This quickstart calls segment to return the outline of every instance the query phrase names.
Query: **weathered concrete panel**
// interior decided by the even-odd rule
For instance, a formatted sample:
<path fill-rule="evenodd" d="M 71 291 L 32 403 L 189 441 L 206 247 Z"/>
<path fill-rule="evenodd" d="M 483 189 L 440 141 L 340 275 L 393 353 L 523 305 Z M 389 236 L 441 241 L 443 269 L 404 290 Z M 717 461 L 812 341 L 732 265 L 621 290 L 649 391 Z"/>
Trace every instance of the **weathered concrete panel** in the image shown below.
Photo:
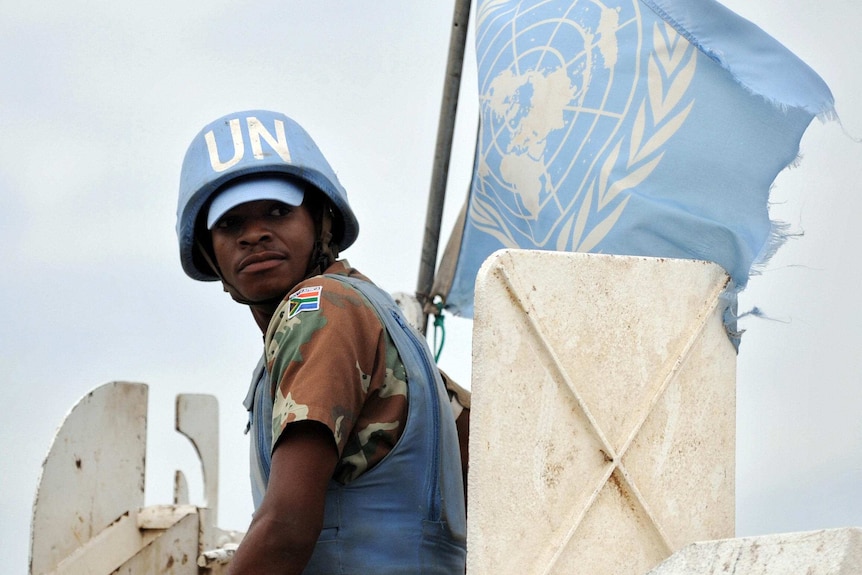
<path fill-rule="evenodd" d="M 219 447 L 218 404 L 215 396 L 202 394 L 181 394 L 176 397 L 175 408 L 175 428 L 191 442 L 201 462 L 205 502 L 204 506 L 208 508 L 207 523 L 204 528 L 208 531 L 217 524 L 219 481 Z M 178 470 L 175 479 L 175 500 L 188 499 L 187 487 L 184 476 Z"/>
<path fill-rule="evenodd" d="M 197 565 L 198 541 L 200 526 L 200 516 L 196 513 L 189 513 L 181 517 L 164 531 L 160 530 L 152 533 L 152 539 L 144 545 L 127 561 L 120 566 L 112 575 L 198 575 L 200 572 Z"/>
<path fill-rule="evenodd" d="M 724 575 L 730 573 L 738 575 L 857 575 L 862 572 L 862 528 L 846 528 L 800 533 L 792 533 L 694 543 L 685 547 L 650 572 L 649 575 Z"/>
<path fill-rule="evenodd" d="M 115 382 L 96 388 L 74 406 L 59 429 L 43 465 L 41 478 L 34 502 L 31 532 L 31 574 L 49 573 L 65 558 L 81 547 L 130 510 L 136 510 L 144 504 L 147 407 L 147 385 Z"/>
<path fill-rule="evenodd" d="M 722 296 L 728 278 L 720 267 L 705 262 L 584 254 L 503 250 L 490 258 L 483 267 L 476 284 L 469 485 L 468 574 L 642 574 L 678 548 L 693 541 L 733 536 L 734 521 L 735 355 L 721 322 Z"/>

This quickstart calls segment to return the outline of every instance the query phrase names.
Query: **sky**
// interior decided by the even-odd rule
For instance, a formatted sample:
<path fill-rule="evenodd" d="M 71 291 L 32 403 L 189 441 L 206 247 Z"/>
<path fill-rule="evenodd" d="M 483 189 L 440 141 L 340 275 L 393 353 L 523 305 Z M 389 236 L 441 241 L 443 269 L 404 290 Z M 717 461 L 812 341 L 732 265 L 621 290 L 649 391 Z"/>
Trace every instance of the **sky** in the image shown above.
<path fill-rule="evenodd" d="M 202 502 L 199 466 L 191 444 L 172 431 L 174 395 L 185 392 L 215 394 L 220 404 L 221 481 L 219 523 L 222 528 L 245 530 L 251 513 L 243 400 L 260 348 L 260 335 L 246 308 L 232 302 L 217 284 L 193 282 L 181 273 L 174 229 L 179 169 L 186 146 L 201 127 L 226 112 L 266 107 L 292 115 L 312 134 L 343 182 L 361 224 L 360 240 L 343 255 L 388 291 L 415 291 L 453 4 L 382 0 L 372 3 L 221 0 L 141 3 L 71 0 L 61 3 L 0 3 L 0 307 L 0 381 L 6 400 L 6 416 L 0 419 L 0 549 L 9 573 L 26 572 L 31 509 L 42 462 L 66 413 L 89 390 L 114 380 L 149 384 L 147 504 L 170 503 L 174 469 L 182 469 L 189 480 L 193 502 Z M 814 122 L 802 140 L 800 165 L 781 173 L 774 184 L 772 214 L 798 232 L 752 280 L 740 299 L 741 310 L 757 306 L 768 318 L 746 317 L 737 373 L 737 532 L 738 536 L 862 525 L 862 312 L 857 291 L 862 282 L 856 219 L 862 211 L 862 128 L 861 4 L 853 0 L 727 0 L 725 4 L 763 27 L 819 72 L 833 90 L 841 122 Z M 446 237 L 468 186 L 477 114 L 475 63 L 467 56 L 444 222 Z M 468 387 L 470 376 L 470 321 L 449 317 L 441 366 Z"/>

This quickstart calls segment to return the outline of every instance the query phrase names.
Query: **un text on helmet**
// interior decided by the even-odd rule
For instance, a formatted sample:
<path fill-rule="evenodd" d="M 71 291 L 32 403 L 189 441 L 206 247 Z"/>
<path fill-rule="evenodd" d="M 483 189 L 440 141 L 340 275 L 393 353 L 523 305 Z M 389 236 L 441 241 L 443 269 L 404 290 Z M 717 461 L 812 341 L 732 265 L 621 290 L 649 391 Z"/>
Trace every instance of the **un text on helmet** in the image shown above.
<path fill-rule="evenodd" d="M 286 162 L 291 162 L 291 157 L 286 138 L 283 120 L 274 119 L 275 137 L 256 117 L 250 116 L 244 119 L 254 159 L 264 159 L 264 154 L 261 143 L 261 138 Z M 215 135 L 212 129 L 205 134 L 205 139 L 209 155 L 210 164 L 215 172 L 223 172 L 241 161 L 245 153 L 245 146 L 242 131 L 242 122 L 238 117 L 229 121 L 230 132 L 233 145 L 233 156 L 225 162 L 221 161 Z"/>

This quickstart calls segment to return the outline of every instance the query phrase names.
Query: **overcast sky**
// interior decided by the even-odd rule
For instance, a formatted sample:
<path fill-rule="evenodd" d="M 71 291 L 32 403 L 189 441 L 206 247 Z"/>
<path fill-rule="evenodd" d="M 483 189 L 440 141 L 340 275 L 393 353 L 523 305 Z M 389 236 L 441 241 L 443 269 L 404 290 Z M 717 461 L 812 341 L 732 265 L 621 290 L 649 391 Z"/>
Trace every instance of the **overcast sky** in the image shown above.
<path fill-rule="evenodd" d="M 250 514 L 243 400 L 261 338 L 247 310 L 232 302 L 216 284 L 195 283 L 181 273 L 174 232 L 176 191 L 183 152 L 202 125 L 227 112 L 266 107 L 292 115 L 309 130 L 339 174 L 361 223 L 360 239 L 344 256 L 390 292 L 415 290 L 452 5 L 383 0 L 371 3 L 270 1 L 251 4 L 227 0 L 139 3 L 71 0 L 60 3 L 0 2 L 0 302 L 0 375 L 7 403 L 0 424 L 0 555 L 9 574 L 26 571 L 31 507 L 42 461 L 67 410 L 93 387 L 116 379 L 150 384 L 147 503 L 170 503 L 173 469 L 182 469 L 190 480 L 193 500 L 201 501 L 199 469 L 192 447 L 173 430 L 173 397 L 180 392 L 213 393 L 221 408 L 221 527 L 244 530 Z M 724 3 L 759 24 L 815 68 L 832 88 L 843 124 L 814 122 L 802 141 L 802 164 L 781 174 L 775 184 L 773 214 L 804 234 L 784 247 L 742 295 L 741 309 L 758 306 L 773 319 L 747 319 L 738 364 L 737 530 L 740 535 L 862 525 L 862 308 L 857 291 L 862 284 L 857 221 L 862 211 L 862 147 L 846 135 L 862 136 L 861 4 L 853 0 L 732 0 Z M 447 233 L 468 183 L 476 118 L 475 65 L 468 58 L 446 216 Z M 469 386 L 469 322 L 450 318 L 442 365 Z"/>

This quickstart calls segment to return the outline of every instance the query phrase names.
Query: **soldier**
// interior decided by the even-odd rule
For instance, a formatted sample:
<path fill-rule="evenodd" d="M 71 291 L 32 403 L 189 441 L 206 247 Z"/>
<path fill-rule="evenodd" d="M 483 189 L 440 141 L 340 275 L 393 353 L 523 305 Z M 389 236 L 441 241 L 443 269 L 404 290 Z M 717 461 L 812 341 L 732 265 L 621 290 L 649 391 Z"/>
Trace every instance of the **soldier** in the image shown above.
<path fill-rule="evenodd" d="M 248 307 L 265 337 L 264 352 L 244 403 L 250 414 L 251 474 L 255 514 L 229 569 L 231 574 L 260 573 L 454 574 L 464 572 L 466 526 L 458 440 L 448 397 L 425 341 L 406 322 L 392 299 L 337 255 L 355 241 L 359 227 L 344 190 L 313 140 L 298 124 L 283 114 L 259 110 L 226 115 L 203 128 L 191 144 L 182 163 L 177 228 L 182 266 L 192 279 L 220 282 L 234 300 Z"/>

